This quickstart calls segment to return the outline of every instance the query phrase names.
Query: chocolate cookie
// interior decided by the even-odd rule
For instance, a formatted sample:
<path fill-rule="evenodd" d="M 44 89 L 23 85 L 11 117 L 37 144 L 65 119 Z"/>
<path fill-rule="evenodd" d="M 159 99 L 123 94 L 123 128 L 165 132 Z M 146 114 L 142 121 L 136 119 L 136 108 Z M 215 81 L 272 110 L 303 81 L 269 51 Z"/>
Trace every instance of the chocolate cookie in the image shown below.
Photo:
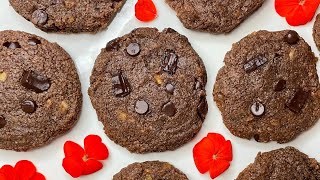
<path fill-rule="evenodd" d="M 320 49 L 320 14 L 318 14 L 316 18 L 316 20 L 313 27 L 313 37 L 317 47 L 318 47 L 319 51 Z"/>
<path fill-rule="evenodd" d="M 4 149 L 20 151 L 24 151 L 39 147 L 48 143 L 58 136 L 63 134 L 74 126 L 80 113 L 82 102 L 82 97 L 80 83 L 74 63 L 70 57 L 60 46 L 55 43 L 51 43 L 44 39 L 35 35 L 17 31 L 8 31 L 0 31 L 0 125 L 0 149 Z"/>
<path fill-rule="evenodd" d="M 186 28 L 191 29 L 214 33 L 226 33 L 230 32 L 234 29 L 259 8 L 260 8 L 265 0 L 182 0 L 166 0 L 167 4 L 176 11 L 178 17 Z"/>
<path fill-rule="evenodd" d="M 284 31 L 274 32 L 262 31 L 254 32 L 233 45 L 232 50 L 227 53 L 224 60 L 225 66 L 220 69 L 216 79 L 213 96 L 222 114 L 224 123 L 229 130 L 236 136 L 249 139 L 253 137 L 257 141 L 261 142 L 276 141 L 279 143 L 285 143 L 292 140 L 298 135 L 312 126 L 317 122 L 320 116 L 320 96 L 319 81 L 316 68 L 317 59 L 312 52 L 310 46 L 294 31 Z"/>
<path fill-rule="evenodd" d="M 245 169 L 240 173 L 236 180 L 263 180 L 267 179 L 274 180 L 280 180 L 284 179 L 291 180 L 320 180 L 320 164 L 313 158 L 309 158 L 307 155 L 292 147 L 287 147 L 285 148 L 279 149 L 268 152 L 263 153 L 259 153 L 255 159 L 254 163 L 251 164 Z"/>
<path fill-rule="evenodd" d="M 120 172 L 113 176 L 113 180 L 188 180 L 187 176 L 179 170 L 170 164 L 166 162 L 154 161 L 145 161 L 147 162 L 138 163 L 134 163 L 121 170 Z"/>
<path fill-rule="evenodd" d="M 205 87 L 206 83 L 206 71 L 202 61 L 198 55 L 192 48 L 185 36 L 181 35 L 172 29 L 166 29 L 161 32 L 154 28 L 139 28 L 126 35 L 109 42 L 106 47 L 101 52 L 96 61 L 91 77 L 91 85 L 89 89 L 89 94 L 93 105 L 97 112 L 99 120 L 104 124 L 105 132 L 111 140 L 133 152 L 138 153 L 157 152 L 175 149 L 191 140 L 199 131 L 207 113 L 207 107 Z"/>
<path fill-rule="evenodd" d="M 31 22 L 37 27 L 44 31 L 49 32 L 64 32 L 68 33 L 91 32 L 96 32 L 108 26 L 111 22 L 113 18 L 121 8 L 125 2 L 125 0 L 31 0 L 27 1 L 23 0 L 9 0 L 13 8 L 21 15 L 26 19 Z"/>

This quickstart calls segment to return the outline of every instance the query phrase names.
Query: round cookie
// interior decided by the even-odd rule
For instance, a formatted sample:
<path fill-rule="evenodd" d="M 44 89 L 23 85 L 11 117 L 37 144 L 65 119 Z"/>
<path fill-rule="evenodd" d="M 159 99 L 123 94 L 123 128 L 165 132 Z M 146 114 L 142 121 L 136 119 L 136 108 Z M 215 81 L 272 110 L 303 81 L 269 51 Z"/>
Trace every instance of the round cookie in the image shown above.
<path fill-rule="evenodd" d="M 249 16 L 262 6 L 265 0 L 182 0 L 166 0 L 166 2 L 172 9 L 176 11 L 178 17 L 183 24 L 186 28 L 218 34 L 223 33 L 229 33 L 239 25 Z"/>
<path fill-rule="evenodd" d="M 11 4 L 15 11 L 21 15 L 26 19 L 31 22 L 37 27 L 44 31 L 49 32 L 79 33 L 80 32 L 90 32 L 95 33 L 100 30 L 108 26 L 111 22 L 113 18 L 121 8 L 125 2 L 125 0 L 31 0 L 27 1 L 21 0 L 9 0 Z"/>
<path fill-rule="evenodd" d="M 268 152 L 263 153 L 259 153 L 255 159 L 254 163 L 251 164 L 245 169 L 240 173 L 236 180 L 255 180 L 266 179 L 275 180 L 282 179 L 307 180 L 305 179 L 311 180 L 315 180 L 320 179 L 320 164 L 313 158 L 309 158 L 307 155 L 292 147 L 287 147 L 285 148 L 279 149 Z"/>
<path fill-rule="evenodd" d="M 313 27 L 313 37 L 315 42 L 318 49 L 320 50 L 320 15 L 319 13 L 316 17 L 316 20 Z"/>
<path fill-rule="evenodd" d="M 312 52 L 310 46 L 294 31 L 285 30 L 276 32 L 261 31 L 255 32 L 249 35 L 233 45 L 231 50 L 226 55 L 224 60 L 225 66 L 220 69 L 217 76 L 213 94 L 218 107 L 222 114 L 224 123 L 231 133 L 239 137 L 249 139 L 253 137 L 256 141 L 261 142 L 277 141 L 279 143 L 285 143 L 291 141 L 298 135 L 312 126 L 317 122 L 320 116 L 320 98 L 319 81 L 316 68 L 317 59 Z"/>
<path fill-rule="evenodd" d="M 111 140 L 133 152 L 138 153 L 157 152 L 175 149 L 191 140 L 200 130 L 208 109 L 206 99 L 205 84 L 206 86 L 206 71 L 202 61 L 198 55 L 192 48 L 186 37 L 169 28 L 160 32 L 154 28 L 138 28 L 127 34 L 108 43 L 106 47 L 102 50 L 95 63 L 91 78 L 91 84 L 89 89 L 89 93 L 93 106 L 97 112 L 99 120 L 103 123 L 105 132 Z"/>
<path fill-rule="evenodd" d="M 148 179 L 157 180 L 188 180 L 187 176 L 179 170 L 170 164 L 166 162 L 154 161 L 145 161 L 147 162 L 138 163 L 134 163 L 124 168 L 118 173 L 113 176 L 113 180 L 150 180 Z"/>
<path fill-rule="evenodd" d="M 80 113 L 82 102 L 81 88 L 79 78 L 74 64 L 71 58 L 60 46 L 55 43 L 51 43 L 41 37 L 23 32 L 9 30 L 0 32 L 0 105 L 0 149 L 5 149 L 19 151 L 24 151 L 40 147 L 48 143 L 58 136 L 63 134 L 73 127 L 77 120 Z"/>

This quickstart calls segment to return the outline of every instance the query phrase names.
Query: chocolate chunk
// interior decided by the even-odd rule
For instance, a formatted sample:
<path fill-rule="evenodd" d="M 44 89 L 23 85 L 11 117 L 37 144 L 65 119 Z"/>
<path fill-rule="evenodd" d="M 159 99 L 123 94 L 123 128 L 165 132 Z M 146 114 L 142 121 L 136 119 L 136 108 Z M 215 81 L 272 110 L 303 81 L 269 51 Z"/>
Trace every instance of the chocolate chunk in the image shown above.
<path fill-rule="evenodd" d="M 106 47 L 106 51 L 111 51 L 120 49 L 119 48 L 119 42 L 118 41 L 120 40 L 117 39 L 115 39 L 109 42 L 108 43 Z"/>
<path fill-rule="evenodd" d="M 250 73 L 254 71 L 265 64 L 268 61 L 266 57 L 260 54 L 260 55 L 257 56 L 251 59 L 247 62 L 245 63 L 243 67 L 246 73 Z"/>
<path fill-rule="evenodd" d="M 299 38 L 300 40 L 299 35 L 296 31 L 291 30 L 285 35 L 284 40 L 284 41 L 291 45 L 292 45 L 296 44 L 299 40 Z"/>
<path fill-rule="evenodd" d="M 166 86 L 166 90 L 168 93 L 173 94 L 175 89 L 175 87 L 171 84 L 169 82 Z"/>
<path fill-rule="evenodd" d="M 142 115 L 147 113 L 149 109 L 149 106 L 147 102 L 143 100 L 140 100 L 136 102 L 135 106 L 135 110 L 137 113 Z"/>
<path fill-rule="evenodd" d="M 255 141 L 260 142 L 260 136 L 257 134 L 256 134 L 252 137 L 254 137 Z"/>
<path fill-rule="evenodd" d="M 46 24 L 46 23 L 48 19 L 48 14 L 43 10 L 38 10 L 40 9 L 36 10 L 35 10 L 32 15 L 31 22 L 34 24 L 38 25 L 42 25 Z"/>
<path fill-rule="evenodd" d="M 177 110 L 175 106 L 172 102 L 169 102 L 165 104 L 165 106 L 164 104 L 162 108 L 162 112 L 165 112 L 163 113 L 170 117 L 173 117 L 176 113 Z"/>
<path fill-rule="evenodd" d="M 7 122 L 4 116 L 0 115 L 0 128 L 6 127 L 5 126 Z"/>
<path fill-rule="evenodd" d="M 22 110 L 27 113 L 31 113 L 30 114 L 36 111 L 37 106 L 35 102 L 31 100 L 26 100 L 20 103 L 21 107 Z"/>
<path fill-rule="evenodd" d="M 28 44 L 32 46 L 36 46 L 37 44 L 41 44 L 41 41 L 38 39 L 33 37 L 28 40 Z"/>
<path fill-rule="evenodd" d="M 140 51 L 140 47 L 138 43 L 130 43 L 127 47 L 126 49 L 128 54 L 131 56 L 135 56 L 139 55 Z"/>
<path fill-rule="evenodd" d="M 131 90 L 130 85 L 126 77 L 125 78 L 121 72 L 120 72 L 116 74 L 112 77 L 113 90 L 113 94 L 114 93 L 116 97 L 124 97 L 130 94 Z"/>
<path fill-rule="evenodd" d="M 281 91 L 286 88 L 286 80 L 280 79 L 277 83 L 274 88 L 274 91 L 279 92 L 277 91 Z"/>
<path fill-rule="evenodd" d="M 46 91 L 50 88 L 51 84 L 50 80 L 46 77 L 42 75 L 38 74 L 33 71 L 24 71 L 22 75 L 21 81 L 21 85 L 28 89 L 29 89 L 37 93 L 41 93 Z"/>
<path fill-rule="evenodd" d="M 288 104 L 287 102 L 287 106 L 292 112 L 296 113 L 300 113 L 304 107 L 304 106 L 310 95 L 310 93 L 309 91 L 305 91 L 302 89 L 298 89 L 295 93 L 293 97 L 289 102 Z"/>
<path fill-rule="evenodd" d="M 17 42 L 6 42 L 2 45 L 10 49 L 12 49 L 21 48 L 20 44 Z"/>
<path fill-rule="evenodd" d="M 161 64 L 163 71 L 164 71 L 170 74 L 171 75 L 175 74 L 177 67 L 178 61 L 178 57 L 175 53 L 174 51 L 170 50 L 166 50 L 163 58 L 161 62 Z"/>
<path fill-rule="evenodd" d="M 250 111 L 251 109 L 251 112 L 254 116 L 259 117 L 263 115 L 264 115 L 265 111 L 265 107 L 262 103 L 258 102 L 254 102 L 251 106 Z"/>
<path fill-rule="evenodd" d="M 198 106 L 197 109 L 198 114 L 202 120 L 204 120 L 208 111 L 208 105 L 205 97 L 202 97 Z"/>

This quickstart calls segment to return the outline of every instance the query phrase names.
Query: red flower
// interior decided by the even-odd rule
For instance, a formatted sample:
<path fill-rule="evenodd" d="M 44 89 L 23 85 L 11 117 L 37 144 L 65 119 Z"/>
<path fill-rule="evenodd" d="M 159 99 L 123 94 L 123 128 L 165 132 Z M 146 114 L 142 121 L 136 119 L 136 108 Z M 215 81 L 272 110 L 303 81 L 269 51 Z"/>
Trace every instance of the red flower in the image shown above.
<path fill-rule="evenodd" d="M 209 171 L 212 179 L 216 178 L 218 176 L 228 169 L 230 165 L 230 160 L 231 162 L 233 157 L 232 154 L 232 146 L 230 140 L 225 141 L 225 139 L 222 135 L 215 133 L 209 133 L 209 134 L 198 143 L 197 143 L 193 149 L 193 155 L 195 164 L 199 172 L 203 174 Z"/>
<path fill-rule="evenodd" d="M 141 21 L 146 22 L 151 21 L 155 19 L 157 15 L 157 11 L 155 6 L 152 0 L 138 0 L 138 1 L 135 6 L 135 14 L 136 18 L 140 20 Z"/>
<path fill-rule="evenodd" d="M 40 173 L 36 172 L 36 168 L 32 162 L 26 160 L 22 160 L 18 162 L 17 162 L 15 166 L 13 167 L 10 165 L 5 165 L 0 168 L 0 180 L 46 180 L 46 178 Z"/>
<path fill-rule="evenodd" d="M 63 161 L 62 165 L 66 172 L 70 174 L 74 178 L 80 177 L 82 175 L 86 175 L 91 174 L 103 168 L 103 164 L 97 160 L 104 160 L 108 158 L 109 153 L 106 145 L 102 143 L 102 139 L 96 135 L 88 135 L 84 140 L 84 149 L 79 145 L 71 141 L 67 141 L 64 145 L 64 151 L 65 157 Z"/>
<path fill-rule="evenodd" d="M 275 0 L 275 8 L 278 14 L 283 17 L 286 17 L 288 24 L 294 26 L 303 25 L 312 20 L 313 17 L 320 3 L 320 0 Z"/>

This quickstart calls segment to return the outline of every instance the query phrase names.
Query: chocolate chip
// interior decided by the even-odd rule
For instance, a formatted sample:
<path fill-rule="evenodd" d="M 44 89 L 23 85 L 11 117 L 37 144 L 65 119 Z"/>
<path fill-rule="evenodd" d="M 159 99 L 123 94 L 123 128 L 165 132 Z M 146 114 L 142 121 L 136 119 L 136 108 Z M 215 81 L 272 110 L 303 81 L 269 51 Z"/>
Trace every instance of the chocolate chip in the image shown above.
<path fill-rule="evenodd" d="M 128 54 L 131 56 L 137 56 L 140 52 L 140 47 L 138 43 L 130 43 L 127 47 L 126 49 Z"/>
<path fill-rule="evenodd" d="M 175 88 L 172 84 L 168 83 L 166 86 L 166 92 L 167 92 L 171 94 L 175 93 L 174 92 Z"/>
<path fill-rule="evenodd" d="M 4 116 L 0 115 L 0 128 L 6 127 L 5 126 L 7 122 Z"/>
<path fill-rule="evenodd" d="M 296 31 L 291 30 L 285 35 L 284 40 L 284 41 L 291 45 L 295 44 L 300 40 L 299 35 Z"/>
<path fill-rule="evenodd" d="M 36 46 L 37 44 L 41 44 L 41 41 L 38 39 L 34 37 L 33 37 L 28 40 L 28 44 L 32 46 Z"/>
<path fill-rule="evenodd" d="M 169 103 L 164 104 L 162 108 L 162 112 L 168 116 L 171 117 L 175 115 L 177 110 L 175 107 L 175 105 L 171 102 L 167 102 Z"/>
<path fill-rule="evenodd" d="M 36 10 L 35 10 L 32 15 L 31 22 L 34 24 L 39 25 L 43 25 L 47 22 L 48 18 L 48 14 L 43 10 L 38 10 L 40 9 Z"/>
<path fill-rule="evenodd" d="M 243 67 L 246 73 L 250 73 L 254 71 L 260 67 L 267 63 L 267 61 L 268 61 L 266 57 L 260 54 L 260 55 L 257 56 L 249 60 L 249 61 L 245 63 Z"/>
<path fill-rule="evenodd" d="M 309 91 L 305 91 L 302 89 L 298 89 L 295 93 L 291 100 L 289 102 L 286 106 L 293 112 L 296 113 L 300 113 L 304 107 L 304 106 L 310 95 L 310 93 Z"/>
<path fill-rule="evenodd" d="M 143 100 L 138 100 L 140 101 L 136 101 L 135 108 L 135 110 L 137 113 L 142 115 L 147 113 L 149 109 L 149 106 L 147 102 Z"/>
<path fill-rule="evenodd" d="M 50 88 L 51 84 L 50 80 L 46 77 L 42 75 L 38 74 L 33 71 L 24 71 L 22 75 L 21 81 L 21 85 L 28 89 L 29 89 L 37 93 L 41 93 L 46 91 Z"/>
<path fill-rule="evenodd" d="M 30 114 L 36 111 L 37 106 L 35 102 L 31 100 L 26 100 L 20 103 L 21 107 L 22 110 L 27 113 L 31 113 Z"/>
<path fill-rule="evenodd" d="M 208 111 L 208 105 L 205 97 L 202 97 L 198 106 L 197 109 L 198 114 L 201 119 L 204 120 Z"/>
<path fill-rule="evenodd" d="M 17 42 L 6 42 L 2 45 L 10 49 L 12 49 L 21 48 L 20 44 Z"/>
<path fill-rule="evenodd" d="M 106 47 L 106 51 L 111 51 L 120 49 L 119 48 L 119 39 L 115 39 L 107 43 Z"/>
<path fill-rule="evenodd" d="M 178 57 L 175 53 L 174 51 L 170 50 L 166 50 L 164 54 L 164 57 L 162 59 L 161 64 L 163 71 L 164 71 L 170 74 L 171 75 L 175 74 L 177 67 L 178 61 Z"/>
<path fill-rule="evenodd" d="M 116 97 L 124 97 L 130 94 L 131 90 L 130 85 L 126 77 L 120 72 L 119 72 L 113 76 L 112 79 L 113 89 L 113 93 L 114 93 Z"/>
<path fill-rule="evenodd" d="M 280 79 L 277 83 L 274 88 L 274 91 L 279 92 L 277 91 L 281 91 L 286 88 L 286 80 Z"/>
<path fill-rule="evenodd" d="M 250 111 L 251 109 L 251 112 L 254 116 L 259 117 L 263 115 L 264 115 L 265 111 L 265 107 L 262 103 L 258 102 L 254 102 L 251 106 Z"/>
<path fill-rule="evenodd" d="M 255 141 L 260 142 L 259 139 L 260 141 L 260 136 L 257 134 L 256 134 L 252 137 L 254 137 Z"/>

